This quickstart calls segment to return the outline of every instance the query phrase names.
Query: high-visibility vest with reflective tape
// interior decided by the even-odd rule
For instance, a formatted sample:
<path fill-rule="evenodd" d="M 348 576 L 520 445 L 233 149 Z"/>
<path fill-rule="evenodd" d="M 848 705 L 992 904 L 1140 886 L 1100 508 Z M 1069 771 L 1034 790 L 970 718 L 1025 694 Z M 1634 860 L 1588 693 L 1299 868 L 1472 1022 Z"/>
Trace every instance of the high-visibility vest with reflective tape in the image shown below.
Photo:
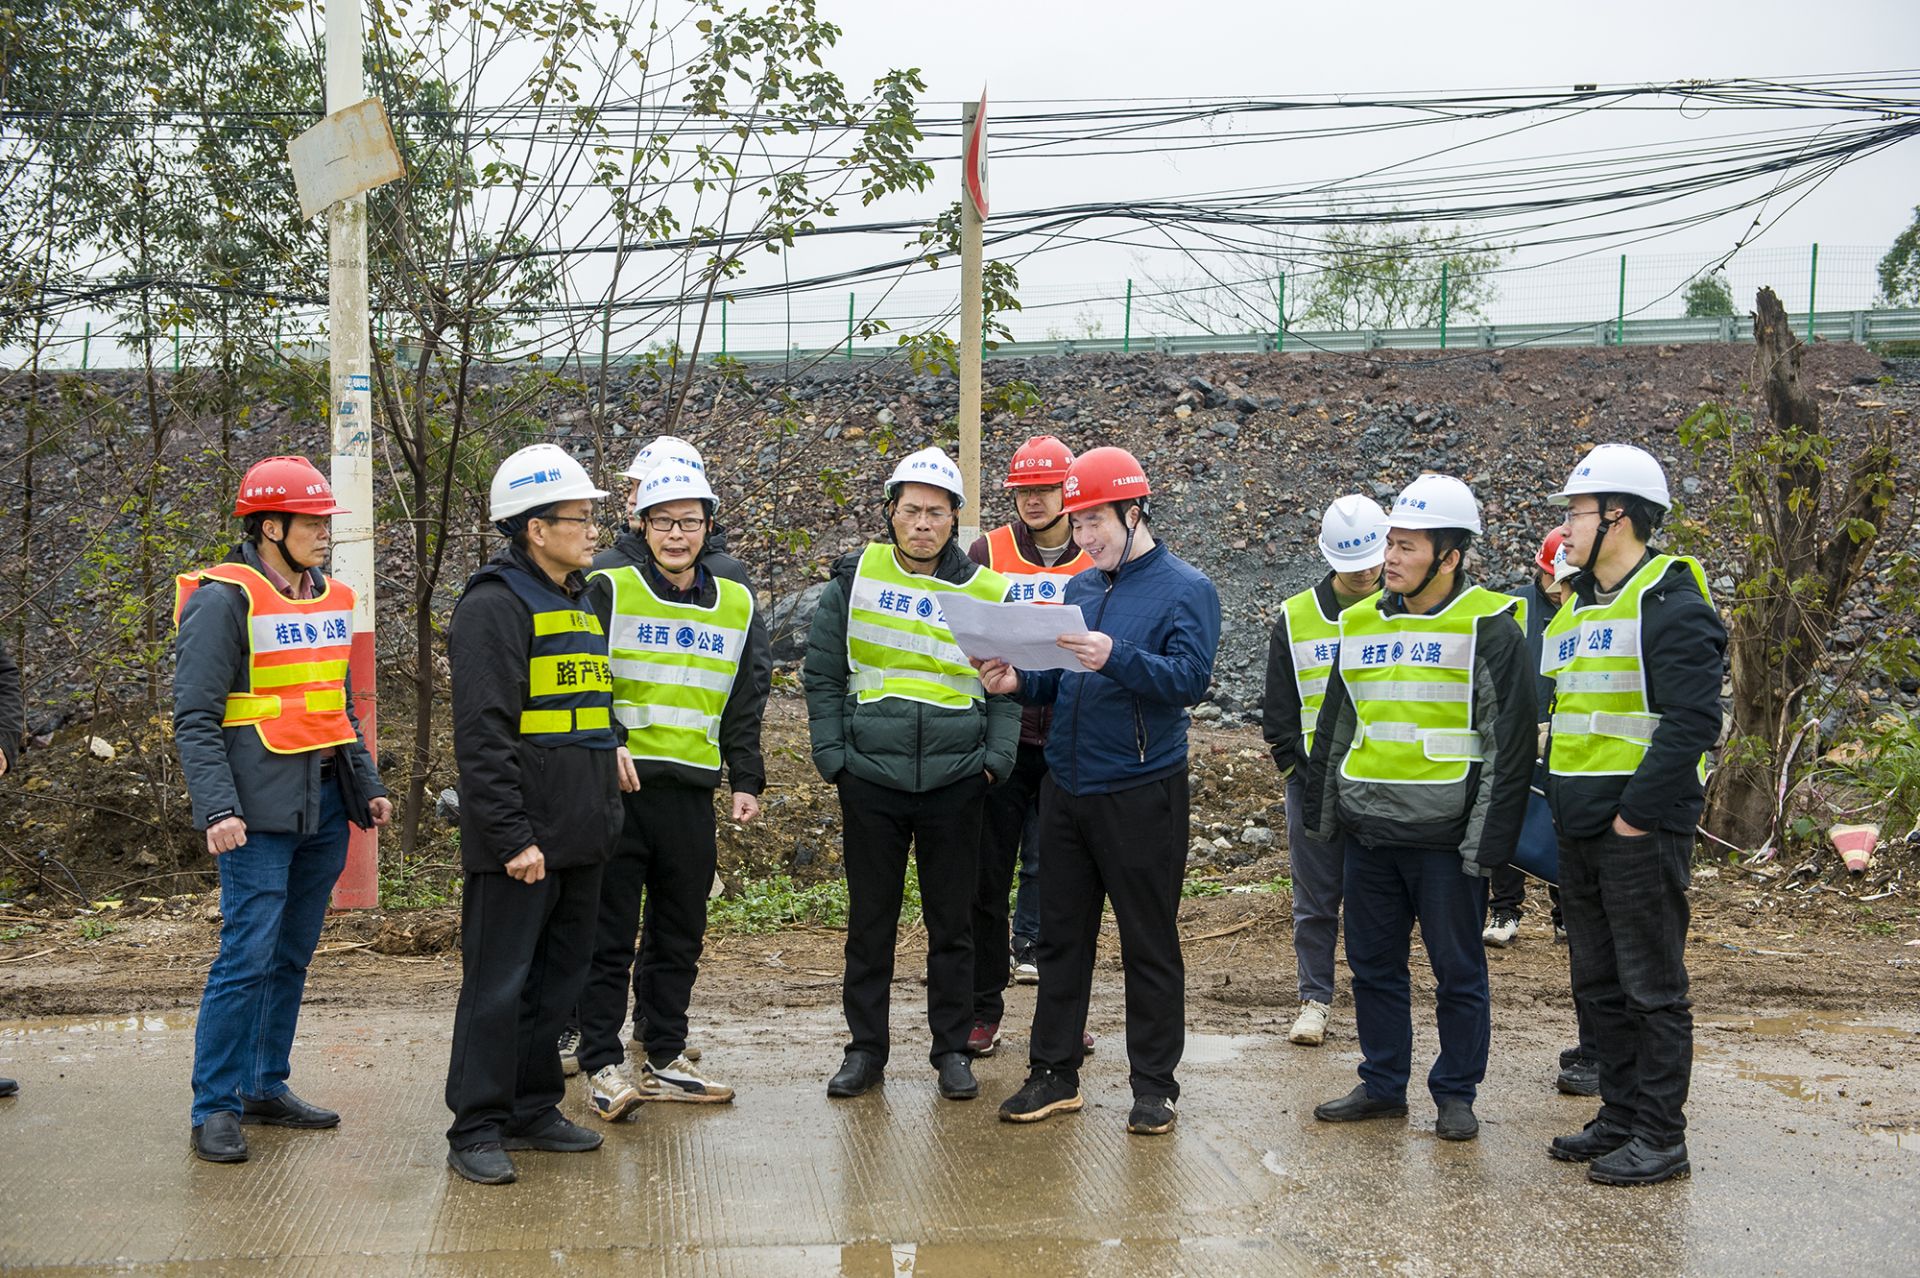
<path fill-rule="evenodd" d="M 864 551 L 851 588 L 848 627 L 849 688 L 862 704 L 894 696 L 944 708 L 964 709 L 983 701 L 985 694 L 976 672 L 953 640 L 939 603 L 942 594 L 964 593 L 987 602 L 1004 602 L 1010 585 L 1006 578 L 988 568 L 978 568 L 964 585 L 904 571 L 897 565 L 892 546 L 875 542 Z"/>
<path fill-rule="evenodd" d="M 248 691 L 228 693 L 222 720 L 223 728 L 254 727 L 267 750 L 280 754 L 301 753 L 354 742 L 358 737 L 347 714 L 347 677 L 352 638 L 353 590 L 328 576 L 321 594 L 305 600 L 286 597 L 255 569 L 242 563 L 225 563 L 176 577 L 175 624 L 182 616 L 188 599 L 203 581 L 214 580 L 240 587 L 247 597 Z"/>
<path fill-rule="evenodd" d="M 1311 588 L 1286 599 L 1281 607 L 1285 638 L 1289 646 L 1294 674 L 1295 689 L 1300 708 L 1300 725 L 1303 742 L 1302 753 L 1310 755 L 1320 709 L 1323 704 L 1328 681 L 1340 650 L 1340 625 L 1338 617 L 1328 619 L 1321 609 L 1317 589 Z"/>
<path fill-rule="evenodd" d="M 1482 741 L 1473 725 L 1474 659 L 1479 621 L 1507 612 L 1525 629 L 1525 603 L 1521 599 L 1470 585 L 1437 614 L 1381 614 L 1378 593 L 1342 612 L 1338 663 L 1357 716 L 1354 741 L 1342 764 L 1341 776 L 1354 780 L 1408 784 L 1453 784 L 1465 780 L 1472 765 L 1482 759 Z"/>
<path fill-rule="evenodd" d="M 1091 558 L 1076 546 L 1074 554 L 1051 567 L 1028 560 L 1021 551 L 1012 525 L 1002 525 L 988 534 L 989 568 L 1010 580 L 1008 601 L 1056 604 L 1063 602 L 1066 580 L 1093 566 Z"/>
<path fill-rule="evenodd" d="M 591 574 L 606 579 L 614 593 L 608 640 L 613 687 L 613 713 L 629 730 L 627 749 L 634 758 L 673 762 L 716 771 L 720 768 L 719 723 L 740 669 L 755 608 L 752 593 L 737 581 L 716 577 L 717 596 L 711 608 L 660 599 L 639 567 L 628 565 Z"/>
<path fill-rule="evenodd" d="M 605 633 L 596 616 L 542 575 L 538 578 L 515 566 L 504 563 L 498 573 L 532 613 L 527 699 L 517 725 L 523 739 L 546 748 L 570 745 L 612 750 L 618 742 L 612 730 L 612 684 Z"/>
<path fill-rule="evenodd" d="M 1553 775 L 1631 775 L 1639 768 L 1661 717 L 1648 706 L 1642 639 L 1644 594 L 1661 583 L 1676 562 L 1687 565 L 1704 599 L 1711 601 L 1703 567 L 1692 558 L 1661 555 L 1652 558 L 1624 584 L 1611 604 L 1580 607 L 1576 598 L 1569 599 L 1549 622 L 1542 645 L 1541 674 L 1556 681 L 1548 766 Z M 1696 766 L 1704 778 L 1704 753 Z"/>

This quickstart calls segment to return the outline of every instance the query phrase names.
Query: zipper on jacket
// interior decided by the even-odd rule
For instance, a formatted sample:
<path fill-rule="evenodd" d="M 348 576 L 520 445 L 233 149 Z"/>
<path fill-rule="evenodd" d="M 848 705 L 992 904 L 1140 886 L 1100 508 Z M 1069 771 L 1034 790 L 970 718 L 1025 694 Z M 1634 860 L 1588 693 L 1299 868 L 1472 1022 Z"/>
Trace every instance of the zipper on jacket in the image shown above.
<path fill-rule="evenodd" d="M 1130 703 L 1134 722 L 1138 755 L 1140 763 L 1144 764 L 1146 760 L 1146 732 L 1138 695 L 1130 697 Z"/>

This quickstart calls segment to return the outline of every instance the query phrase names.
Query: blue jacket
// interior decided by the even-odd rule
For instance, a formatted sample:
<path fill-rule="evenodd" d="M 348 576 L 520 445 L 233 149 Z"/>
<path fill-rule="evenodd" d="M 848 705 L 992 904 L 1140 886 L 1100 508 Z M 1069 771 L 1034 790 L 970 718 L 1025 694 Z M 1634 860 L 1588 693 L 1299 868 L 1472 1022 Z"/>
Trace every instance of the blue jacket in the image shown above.
<path fill-rule="evenodd" d="M 1021 701 L 1055 706 L 1045 757 L 1056 785 L 1076 796 L 1127 789 L 1162 778 L 1186 767 L 1188 708 L 1208 693 L 1222 625 L 1218 591 L 1207 577 L 1159 544 L 1112 575 L 1093 568 L 1068 579 L 1063 602 L 1080 605 L 1090 630 L 1106 633 L 1114 640 L 1111 656 L 1099 672 L 1021 671 Z"/>

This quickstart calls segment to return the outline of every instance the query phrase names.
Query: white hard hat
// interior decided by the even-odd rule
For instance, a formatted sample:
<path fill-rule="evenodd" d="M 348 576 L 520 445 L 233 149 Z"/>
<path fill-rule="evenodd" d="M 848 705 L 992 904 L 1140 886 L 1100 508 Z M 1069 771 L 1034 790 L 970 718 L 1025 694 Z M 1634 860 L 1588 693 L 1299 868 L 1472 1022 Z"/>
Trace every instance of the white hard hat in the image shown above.
<path fill-rule="evenodd" d="M 921 483 L 943 489 L 953 496 L 956 510 L 964 506 L 964 484 L 958 468 L 940 448 L 931 446 L 906 456 L 896 467 L 884 488 L 889 501 L 895 497 L 900 486 L 909 482 Z"/>
<path fill-rule="evenodd" d="M 1671 506 L 1670 490 L 1663 469 L 1653 456 L 1639 447 L 1623 444 L 1602 444 L 1591 450 L 1575 468 L 1563 489 L 1549 498 L 1556 504 L 1566 504 L 1573 495 L 1627 494 L 1640 497 L 1668 510 Z"/>
<path fill-rule="evenodd" d="M 1564 543 L 1556 551 L 1552 561 L 1552 580 L 1556 586 L 1580 572 L 1579 567 L 1571 562 Z"/>
<path fill-rule="evenodd" d="M 642 512 L 654 506 L 678 500 L 698 500 L 705 503 L 709 517 L 717 512 L 718 502 L 704 474 L 683 464 L 677 459 L 669 459 L 655 464 L 640 485 L 634 501 L 634 513 Z"/>
<path fill-rule="evenodd" d="M 1319 542 L 1321 554 L 1335 572 L 1357 571 L 1379 566 L 1384 559 L 1387 518 L 1382 508 L 1370 498 L 1356 494 L 1339 497 L 1328 507 L 1323 517 Z"/>
<path fill-rule="evenodd" d="M 490 520 L 497 522 L 552 503 L 571 500 L 605 498 L 608 494 L 595 486 L 580 463 L 557 444 L 541 443 L 521 448 L 503 461 L 494 473 L 490 490 Z"/>
<path fill-rule="evenodd" d="M 653 467 L 663 460 L 677 460 L 696 472 L 705 473 L 704 461 L 698 449 L 681 438 L 661 434 L 640 449 L 633 462 L 623 473 L 626 478 L 644 481 Z"/>
<path fill-rule="evenodd" d="M 1438 474 L 1425 474 L 1416 478 L 1399 493 L 1387 521 L 1390 527 L 1404 529 L 1463 529 L 1477 535 L 1483 531 L 1478 502 L 1467 485 L 1457 478 Z"/>

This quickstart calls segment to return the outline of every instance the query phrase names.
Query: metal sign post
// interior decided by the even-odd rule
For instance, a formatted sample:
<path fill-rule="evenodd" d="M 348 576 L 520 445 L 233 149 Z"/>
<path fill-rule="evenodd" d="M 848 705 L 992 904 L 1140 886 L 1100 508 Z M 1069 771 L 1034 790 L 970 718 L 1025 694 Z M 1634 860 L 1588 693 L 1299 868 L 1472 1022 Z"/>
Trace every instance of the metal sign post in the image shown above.
<path fill-rule="evenodd" d="M 978 103 L 962 105 L 963 161 L 963 193 L 961 201 L 961 335 L 958 349 L 960 466 L 966 492 L 959 531 L 963 548 L 979 537 L 981 510 L 980 457 L 981 432 L 983 336 L 983 228 L 988 209 L 987 174 L 987 98 L 984 88 Z"/>

